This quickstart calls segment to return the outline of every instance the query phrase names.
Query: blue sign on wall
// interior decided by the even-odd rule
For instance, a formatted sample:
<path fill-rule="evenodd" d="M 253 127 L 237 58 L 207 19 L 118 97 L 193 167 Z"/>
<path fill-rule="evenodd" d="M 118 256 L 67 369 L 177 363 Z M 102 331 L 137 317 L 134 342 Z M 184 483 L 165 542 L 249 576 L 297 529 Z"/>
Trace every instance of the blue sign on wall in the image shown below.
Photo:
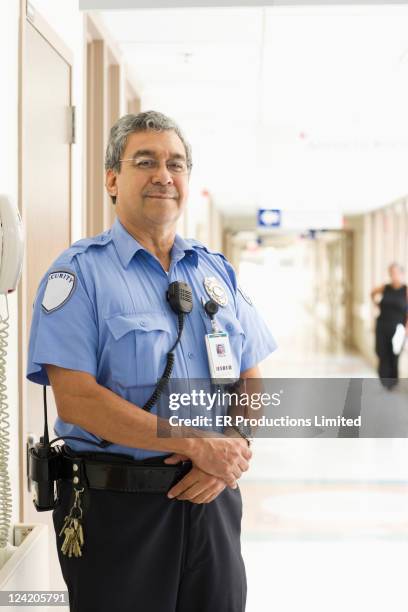
<path fill-rule="evenodd" d="M 281 209 L 258 209 L 257 216 L 257 223 L 258 227 L 281 227 Z"/>

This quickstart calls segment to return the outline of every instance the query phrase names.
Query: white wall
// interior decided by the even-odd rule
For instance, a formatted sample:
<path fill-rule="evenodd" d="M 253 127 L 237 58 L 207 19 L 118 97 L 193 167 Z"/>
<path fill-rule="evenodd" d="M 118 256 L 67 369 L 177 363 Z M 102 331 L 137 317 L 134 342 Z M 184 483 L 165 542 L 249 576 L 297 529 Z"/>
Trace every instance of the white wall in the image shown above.
<path fill-rule="evenodd" d="M 0 131 L 1 141 L 0 166 L 0 192 L 9 195 L 17 206 L 18 196 L 18 47 L 19 5 L 18 0 L 7 1 L 7 9 L 2 2 L 0 25 L 0 51 L 2 78 L 2 82 L 8 84 L 0 98 Z M 12 482 L 13 507 L 12 522 L 18 521 L 19 510 L 18 502 L 18 370 L 17 351 L 18 347 L 17 326 L 18 305 L 17 300 L 17 291 L 9 295 L 9 332 L 7 370 L 7 391 L 10 414 L 10 438 L 12 450 L 9 465 Z M 5 313 L 3 297 L 1 298 L 1 313 Z"/>

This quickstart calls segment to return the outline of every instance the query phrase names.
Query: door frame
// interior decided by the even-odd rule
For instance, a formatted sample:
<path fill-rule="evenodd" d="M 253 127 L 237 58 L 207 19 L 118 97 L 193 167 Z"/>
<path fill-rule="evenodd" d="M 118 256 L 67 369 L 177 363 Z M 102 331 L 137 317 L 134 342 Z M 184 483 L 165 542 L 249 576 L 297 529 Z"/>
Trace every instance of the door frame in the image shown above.
<path fill-rule="evenodd" d="M 136 114 L 141 111 L 141 99 L 129 78 L 127 78 L 125 84 L 125 109 L 124 109 L 126 113 Z"/>
<path fill-rule="evenodd" d="M 107 30 L 103 22 L 97 14 L 84 13 L 84 83 L 83 112 L 86 128 L 84 140 L 84 157 L 86 170 L 83 174 L 83 191 L 86 203 L 83 209 L 83 224 L 86 236 L 92 236 L 109 228 L 113 223 L 115 216 L 115 209 L 104 187 L 104 154 L 108 138 L 108 133 L 111 126 L 121 114 L 121 105 L 123 97 L 123 82 L 125 71 L 124 61 L 119 46 Z"/>
<path fill-rule="evenodd" d="M 69 88 L 69 102 L 72 106 L 73 54 L 56 32 L 49 25 L 37 11 L 25 0 L 20 0 L 20 5 L 18 67 L 19 74 L 18 81 L 18 98 L 19 102 L 18 115 L 18 206 L 23 222 L 26 217 L 24 182 L 25 161 L 24 156 L 24 122 L 25 110 L 24 103 L 26 66 L 25 59 L 27 27 L 33 27 L 67 64 L 69 68 L 70 79 Z M 27 295 L 27 251 L 25 249 L 21 280 L 18 287 L 18 405 L 19 468 L 19 521 L 24 522 L 24 493 L 27 476 L 25 472 L 26 461 L 26 426 L 25 409 L 27 405 L 27 386 L 28 382 L 25 376 L 27 361 L 26 349 L 28 345 L 28 335 L 26 327 Z M 69 232 L 70 242 L 72 238 L 72 147 L 71 145 L 69 159 L 69 171 L 70 177 L 69 186 L 69 203 L 70 211 Z"/>
<path fill-rule="evenodd" d="M 84 91 L 85 103 L 83 108 L 86 127 L 85 148 L 85 184 L 86 204 L 84 208 L 85 218 L 85 236 L 92 236 L 103 231 L 104 207 L 100 204 L 104 203 L 103 176 L 103 145 L 106 139 L 106 113 L 105 96 L 106 86 L 105 63 L 104 59 L 105 53 L 104 41 L 99 39 L 89 39 L 86 44 L 85 65 L 86 87 Z"/>

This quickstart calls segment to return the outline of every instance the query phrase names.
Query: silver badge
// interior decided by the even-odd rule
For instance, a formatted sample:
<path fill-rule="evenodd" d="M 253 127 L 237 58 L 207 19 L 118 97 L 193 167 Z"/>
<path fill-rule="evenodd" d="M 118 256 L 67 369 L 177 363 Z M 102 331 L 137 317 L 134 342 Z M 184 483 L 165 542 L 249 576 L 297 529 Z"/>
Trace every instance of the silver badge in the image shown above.
<path fill-rule="evenodd" d="M 228 303 L 228 297 L 226 292 L 220 281 L 213 277 L 206 277 L 204 281 L 204 286 L 207 293 L 214 302 L 223 307 L 225 307 Z"/>

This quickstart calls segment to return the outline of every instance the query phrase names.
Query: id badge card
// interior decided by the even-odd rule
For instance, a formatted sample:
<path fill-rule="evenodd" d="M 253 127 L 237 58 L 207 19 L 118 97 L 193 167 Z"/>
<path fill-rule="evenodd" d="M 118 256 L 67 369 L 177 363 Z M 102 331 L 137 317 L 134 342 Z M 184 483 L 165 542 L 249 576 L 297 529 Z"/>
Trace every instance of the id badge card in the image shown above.
<path fill-rule="evenodd" d="M 229 339 L 228 333 L 221 331 L 210 333 L 205 335 L 206 346 L 210 373 L 211 377 L 213 383 L 221 383 L 226 380 L 237 380 L 238 377 L 235 371 Z"/>

